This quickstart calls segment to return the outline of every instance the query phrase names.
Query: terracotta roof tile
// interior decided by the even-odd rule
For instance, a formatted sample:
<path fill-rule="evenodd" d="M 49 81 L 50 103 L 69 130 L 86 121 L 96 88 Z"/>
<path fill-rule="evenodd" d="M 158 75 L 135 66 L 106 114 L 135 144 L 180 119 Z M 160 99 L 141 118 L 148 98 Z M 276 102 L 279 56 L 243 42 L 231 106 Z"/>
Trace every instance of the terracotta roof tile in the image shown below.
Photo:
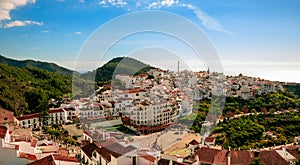
<path fill-rule="evenodd" d="M 194 138 L 191 142 L 188 143 L 192 145 L 197 145 L 201 143 L 197 142 Z"/>
<path fill-rule="evenodd" d="M 70 157 L 56 154 L 52 156 L 55 158 L 53 159 L 57 160 L 71 162 L 79 162 L 77 158 L 73 157 Z"/>
<path fill-rule="evenodd" d="M 16 119 L 20 121 L 29 119 L 38 118 L 38 113 L 34 113 L 36 114 L 32 114 L 20 116 L 16 117 Z"/>
<path fill-rule="evenodd" d="M 205 137 L 205 142 L 213 142 L 215 139 L 215 137 L 207 137 L 206 139 Z"/>
<path fill-rule="evenodd" d="M 299 147 L 292 148 L 288 148 L 287 151 L 292 155 L 297 158 L 298 156 L 299 158 L 300 151 L 300 147 L 298 146 Z"/>
<path fill-rule="evenodd" d="M 62 109 L 51 109 L 50 108 L 49 113 L 57 113 L 64 112 L 64 110 Z"/>
<path fill-rule="evenodd" d="M 30 160 L 37 160 L 36 156 L 32 154 L 24 153 L 20 152 L 19 154 L 19 158 L 24 158 Z"/>
<path fill-rule="evenodd" d="M 203 147 L 199 149 L 196 153 L 196 154 L 198 157 L 200 162 L 205 163 L 213 163 L 214 161 L 215 154 L 216 156 L 221 150 L 209 148 Z"/>
<path fill-rule="evenodd" d="M 154 156 L 144 153 L 143 153 L 139 156 L 142 158 L 146 160 L 151 162 L 155 162 L 156 158 Z"/>
<path fill-rule="evenodd" d="M 251 160 L 252 160 L 251 153 L 248 151 L 230 151 L 231 159 L 231 164 L 238 165 L 250 164 Z M 227 160 L 226 163 L 227 165 Z"/>
<path fill-rule="evenodd" d="M 129 90 L 125 90 L 119 93 L 120 94 L 126 94 L 133 93 L 146 92 L 145 90 L 139 89 L 131 89 Z"/>
<path fill-rule="evenodd" d="M 33 162 L 26 164 L 29 165 L 56 165 L 55 162 L 55 161 L 52 155 L 50 155 L 48 156 Z"/>
<path fill-rule="evenodd" d="M 81 149 L 90 159 L 92 156 L 93 151 L 97 149 L 98 147 L 95 143 L 91 143 L 87 145 L 82 147 Z"/>
<path fill-rule="evenodd" d="M 0 107 L 0 123 L 7 123 L 5 122 L 9 123 L 13 123 L 14 121 L 14 112 L 10 111 Z"/>
<path fill-rule="evenodd" d="M 272 151 L 261 151 L 258 156 L 261 161 L 266 165 L 272 165 L 277 164 L 284 165 L 288 165 L 288 163 L 274 150 Z"/>

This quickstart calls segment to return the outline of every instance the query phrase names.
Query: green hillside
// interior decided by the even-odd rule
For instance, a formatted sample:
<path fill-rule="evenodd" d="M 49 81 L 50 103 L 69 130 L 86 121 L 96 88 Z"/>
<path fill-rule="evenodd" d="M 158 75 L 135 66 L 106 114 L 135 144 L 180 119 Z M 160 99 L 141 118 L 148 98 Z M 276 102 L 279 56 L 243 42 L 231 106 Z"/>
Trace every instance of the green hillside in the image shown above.
<path fill-rule="evenodd" d="M 111 80 L 113 75 L 123 73 L 131 75 L 135 75 L 146 72 L 155 67 L 145 64 L 144 63 L 129 57 L 118 57 L 111 60 L 102 66 L 91 72 L 86 73 L 81 76 L 82 77 L 86 79 L 94 80 L 99 83 L 107 82 Z"/>
<path fill-rule="evenodd" d="M 5 57 L 1 55 L 0 56 L 0 64 L 6 64 L 10 66 L 21 67 L 19 68 L 28 67 L 34 67 L 47 70 L 47 71 L 52 72 L 64 74 L 71 75 L 73 74 L 73 71 L 62 67 L 57 65 L 58 64 L 53 63 L 43 62 L 31 60 L 26 60 L 20 61 L 22 60 L 16 60 Z"/>
<path fill-rule="evenodd" d="M 64 94 L 71 93 L 72 86 L 71 85 L 72 76 L 46 71 L 47 70 L 32 67 L 28 67 L 20 68 L 4 64 L 0 64 L 0 106 L 7 109 L 14 111 L 16 115 L 27 114 L 31 113 L 38 112 L 47 108 L 49 98 L 60 99 Z"/>
<path fill-rule="evenodd" d="M 299 96 L 300 96 L 300 84 L 296 83 L 298 84 L 290 84 L 284 85 L 284 88 L 289 91 L 294 93 Z"/>

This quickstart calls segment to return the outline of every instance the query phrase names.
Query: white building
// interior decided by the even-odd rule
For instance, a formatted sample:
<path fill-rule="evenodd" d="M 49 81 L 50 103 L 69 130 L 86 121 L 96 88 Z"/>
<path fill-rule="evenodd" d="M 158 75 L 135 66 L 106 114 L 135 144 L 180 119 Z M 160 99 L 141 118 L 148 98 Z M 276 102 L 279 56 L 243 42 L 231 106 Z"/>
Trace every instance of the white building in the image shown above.
<path fill-rule="evenodd" d="M 27 128 L 39 128 L 41 125 L 42 127 L 44 122 L 46 124 L 44 125 L 63 124 L 64 124 L 68 122 L 69 121 L 71 121 L 67 119 L 72 117 L 75 112 L 75 110 L 71 109 L 67 109 L 67 110 L 60 108 L 56 109 L 51 109 L 48 111 L 48 115 L 44 117 L 45 118 L 40 117 L 38 113 L 26 115 L 24 115 L 16 117 L 17 121 L 17 123 L 20 127 Z"/>

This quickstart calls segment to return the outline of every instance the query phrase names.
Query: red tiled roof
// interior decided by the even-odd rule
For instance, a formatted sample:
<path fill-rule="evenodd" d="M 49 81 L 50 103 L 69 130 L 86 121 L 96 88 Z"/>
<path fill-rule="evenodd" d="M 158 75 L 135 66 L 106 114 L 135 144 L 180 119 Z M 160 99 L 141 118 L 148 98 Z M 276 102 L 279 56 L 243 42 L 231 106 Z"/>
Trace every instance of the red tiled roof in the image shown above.
<path fill-rule="evenodd" d="M 55 113 L 64 112 L 63 109 L 53 109 L 49 110 L 49 113 Z"/>
<path fill-rule="evenodd" d="M 215 137 L 207 137 L 206 139 L 205 137 L 205 142 L 213 142 L 215 139 Z"/>
<path fill-rule="evenodd" d="M 52 156 L 55 158 L 53 159 L 57 160 L 71 162 L 79 162 L 77 158 L 73 157 L 70 157 L 56 154 Z"/>
<path fill-rule="evenodd" d="M 288 152 L 292 155 L 297 158 L 298 156 L 299 158 L 299 148 L 295 148 L 291 149 L 287 149 Z"/>
<path fill-rule="evenodd" d="M 217 153 L 214 157 L 213 162 L 215 164 L 222 164 L 226 162 L 227 162 L 228 158 L 226 157 L 228 152 L 227 150 L 221 150 L 221 151 Z"/>
<path fill-rule="evenodd" d="M 13 123 L 14 121 L 14 112 L 10 111 L 0 107 L 0 123 L 7 123 L 5 122 L 9 123 Z"/>
<path fill-rule="evenodd" d="M 92 143 L 91 143 L 87 145 L 82 147 L 81 149 L 90 159 L 92 156 L 93 151 L 97 149 L 98 147 L 99 149 L 98 145 L 94 144 L 96 143 L 94 142 Z"/>
<path fill-rule="evenodd" d="M 266 165 L 272 165 L 277 164 L 284 165 L 288 165 L 289 163 L 282 158 L 275 150 L 271 150 L 273 151 L 261 151 L 259 154 L 258 158 Z"/>
<path fill-rule="evenodd" d="M 250 164 L 251 160 L 252 160 L 251 155 L 252 154 L 248 151 L 230 151 L 231 159 L 231 164 L 237 165 L 241 165 Z M 226 164 L 228 163 L 226 160 Z"/>
<path fill-rule="evenodd" d="M 148 75 L 143 73 L 138 75 L 141 77 L 147 77 Z"/>
<path fill-rule="evenodd" d="M 20 152 L 19 154 L 19 158 L 24 158 L 30 160 L 37 160 L 36 156 L 32 154 L 29 154 Z"/>
<path fill-rule="evenodd" d="M 227 150 L 221 150 L 215 149 L 204 147 L 200 148 L 196 153 L 196 154 L 198 157 L 200 162 L 205 163 L 211 164 L 216 163 L 221 164 L 221 162 L 225 163 L 225 158 L 226 154 L 223 154 L 227 152 Z M 221 152 L 223 153 L 220 153 Z"/>
<path fill-rule="evenodd" d="M 0 126 L 0 138 L 4 139 L 7 131 L 7 128 L 4 126 Z"/>
<path fill-rule="evenodd" d="M 139 156 L 142 158 L 151 162 L 155 162 L 156 158 L 154 156 L 144 153 L 143 153 Z"/>
<path fill-rule="evenodd" d="M 67 111 L 71 111 L 76 110 L 72 107 L 68 108 L 65 108 L 63 109 Z"/>
<path fill-rule="evenodd" d="M 63 156 L 68 156 L 68 150 L 64 148 L 59 148 L 59 154 Z"/>
<path fill-rule="evenodd" d="M 84 131 L 85 134 L 89 136 L 93 135 L 92 134 L 92 132 L 90 131 Z"/>
<path fill-rule="evenodd" d="M 162 111 L 164 112 L 169 112 L 171 110 L 167 109 L 165 110 Z"/>
<path fill-rule="evenodd" d="M 197 142 L 194 138 L 191 142 L 188 143 L 192 145 L 197 145 L 201 143 Z"/>
<path fill-rule="evenodd" d="M 48 156 L 33 162 L 26 164 L 29 165 L 56 165 L 55 162 L 55 161 L 52 155 L 50 155 Z"/>
<path fill-rule="evenodd" d="M 120 94 L 126 94 L 133 93 L 146 92 L 145 90 L 139 89 L 131 89 L 129 90 L 125 90 L 119 93 Z"/>
<path fill-rule="evenodd" d="M 38 118 L 38 115 L 40 114 L 36 113 L 34 114 L 32 114 L 20 116 L 16 117 L 16 119 L 20 121 L 29 119 Z"/>

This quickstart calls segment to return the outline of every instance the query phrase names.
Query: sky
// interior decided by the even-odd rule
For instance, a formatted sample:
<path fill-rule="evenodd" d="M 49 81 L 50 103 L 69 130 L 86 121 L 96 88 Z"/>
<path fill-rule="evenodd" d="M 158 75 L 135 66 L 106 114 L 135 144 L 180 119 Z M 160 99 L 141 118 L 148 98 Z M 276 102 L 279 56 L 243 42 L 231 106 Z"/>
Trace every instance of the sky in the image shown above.
<path fill-rule="evenodd" d="M 217 53 L 225 74 L 234 75 L 240 74 L 282 81 L 300 82 L 300 0 L 228 0 L 224 1 L 216 0 L 90 0 L 0 0 L 0 54 L 11 58 L 23 60 L 28 59 L 53 62 L 68 68 L 83 71 L 95 69 L 88 61 L 78 63 L 78 57 L 85 45 L 99 29 L 114 20 L 128 14 L 146 11 L 162 11 L 181 16 L 199 27 L 213 45 Z M 123 38 L 110 48 L 102 59 L 98 60 L 99 66 L 115 56 L 131 56 L 139 59 L 149 64 L 175 70 L 178 58 L 182 60 L 182 69 L 188 68 L 195 71 L 202 70 L 208 67 L 204 60 L 195 56 L 194 50 L 181 40 L 173 36 L 155 32 L 143 32 L 129 35 Z M 129 20 L 117 27 L 113 27 L 109 35 L 113 35 L 125 29 L 132 22 Z M 158 16 L 153 23 L 158 25 L 166 23 Z M 143 24 L 146 18 L 139 21 Z M 192 33 L 188 30 L 181 33 Z"/>

